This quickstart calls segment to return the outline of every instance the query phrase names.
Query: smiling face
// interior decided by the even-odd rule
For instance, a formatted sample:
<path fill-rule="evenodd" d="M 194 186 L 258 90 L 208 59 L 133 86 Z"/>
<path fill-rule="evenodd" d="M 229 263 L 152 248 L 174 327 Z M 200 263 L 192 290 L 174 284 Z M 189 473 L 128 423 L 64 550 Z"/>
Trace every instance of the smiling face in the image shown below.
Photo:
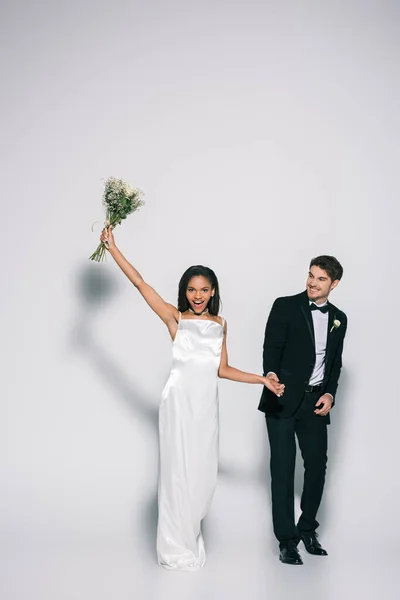
<path fill-rule="evenodd" d="M 307 281 L 307 292 L 309 300 L 317 304 L 321 304 L 325 303 L 330 293 L 338 284 L 339 280 L 332 281 L 332 280 L 326 271 L 315 265 L 313 265 L 310 269 Z"/>
<path fill-rule="evenodd" d="M 214 295 L 214 291 L 209 280 L 202 276 L 194 276 L 189 281 L 186 291 L 186 297 L 193 312 L 199 315 L 206 309 L 211 297 Z"/>

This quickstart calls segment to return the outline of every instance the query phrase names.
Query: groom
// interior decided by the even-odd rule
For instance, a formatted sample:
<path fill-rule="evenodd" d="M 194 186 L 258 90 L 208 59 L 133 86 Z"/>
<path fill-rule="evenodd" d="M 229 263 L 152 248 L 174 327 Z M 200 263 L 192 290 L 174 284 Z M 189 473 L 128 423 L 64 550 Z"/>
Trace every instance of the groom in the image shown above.
<path fill-rule="evenodd" d="M 300 539 L 308 552 L 315 555 L 327 555 L 318 540 L 316 531 L 318 524 L 316 517 L 323 493 L 327 459 L 327 426 L 330 422 L 330 411 L 334 404 L 342 363 L 343 344 L 347 325 L 346 315 L 327 300 L 329 295 L 338 284 L 343 274 L 343 268 L 333 256 L 319 256 L 311 261 L 306 289 L 303 293 L 292 296 L 279 298 L 273 304 L 266 327 L 263 356 L 264 375 L 285 385 L 283 396 L 277 397 L 265 387 L 260 401 L 259 410 L 265 413 L 271 452 L 270 466 L 271 470 L 272 505 L 274 533 L 279 542 L 281 562 L 288 564 L 302 565 L 302 560 L 297 548 Z M 297 437 L 305 467 L 303 492 L 301 499 L 301 515 L 296 527 L 294 517 L 294 477 L 296 450 L 295 437 Z"/>

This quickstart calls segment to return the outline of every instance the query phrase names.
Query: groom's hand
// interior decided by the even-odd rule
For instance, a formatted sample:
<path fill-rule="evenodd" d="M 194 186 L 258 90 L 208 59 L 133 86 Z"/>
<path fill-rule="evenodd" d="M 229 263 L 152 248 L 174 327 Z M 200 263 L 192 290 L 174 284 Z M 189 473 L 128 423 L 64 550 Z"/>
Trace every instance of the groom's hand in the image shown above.
<path fill-rule="evenodd" d="M 316 407 L 315 414 L 322 416 L 326 416 L 332 408 L 332 404 L 333 400 L 331 395 L 329 394 L 325 394 L 319 398 L 316 404 Z"/>
<path fill-rule="evenodd" d="M 285 386 L 279 382 L 279 379 L 275 373 L 269 372 L 265 378 L 265 384 L 268 389 L 274 393 L 279 397 L 283 396 Z"/>

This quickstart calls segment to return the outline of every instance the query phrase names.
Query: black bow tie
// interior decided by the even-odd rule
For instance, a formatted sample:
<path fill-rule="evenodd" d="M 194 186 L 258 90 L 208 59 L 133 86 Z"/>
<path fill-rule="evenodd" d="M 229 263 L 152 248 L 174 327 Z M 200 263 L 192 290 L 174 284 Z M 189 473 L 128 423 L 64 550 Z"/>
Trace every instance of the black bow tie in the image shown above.
<path fill-rule="evenodd" d="M 322 306 L 319 306 L 313 303 L 310 306 L 311 311 L 318 310 L 323 313 L 325 314 L 326 313 L 329 311 L 329 306 L 330 305 L 326 304 Z"/>

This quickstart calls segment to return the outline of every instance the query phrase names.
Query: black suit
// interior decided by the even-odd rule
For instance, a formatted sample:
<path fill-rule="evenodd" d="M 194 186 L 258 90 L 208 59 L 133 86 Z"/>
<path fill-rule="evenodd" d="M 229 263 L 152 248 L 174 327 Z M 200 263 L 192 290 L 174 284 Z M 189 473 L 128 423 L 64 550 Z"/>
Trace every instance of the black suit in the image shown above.
<path fill-rule="evenodd" d="M 285 385 L 285 391 L 281 399 L 264 387 L 258 410 L 265 412 L 271 449 L 272 504 L 275 535 L 282 546 L 299 541 L 298 530 L 312 531 L 317 528 L 316 514 L 322 497 L 327 459 L 327 425 L 330 421 L 330 415 L 322 417 L 313 413 L 319 397 L 328 392 L 335 397 L 342 364 L 343 343 L 347 326 L 346 315 L 330 303 L 329 310 L 324 379 L 317 393 L 306 392 L 314 368 L 316 357 L 313 320 L 306 291 L 298 295 L 276 299 L 271 310 L 266 327 L 263 358 L 264 374 L 274 372 Z M 296 528 L 294 521 L 294 498 L 295 434 L 298 439 L 305 466 L 304 488 L 301 502 L 302 514 Z M 340 321 L 339 327 L 334 327 L 334 321 Z"/>

